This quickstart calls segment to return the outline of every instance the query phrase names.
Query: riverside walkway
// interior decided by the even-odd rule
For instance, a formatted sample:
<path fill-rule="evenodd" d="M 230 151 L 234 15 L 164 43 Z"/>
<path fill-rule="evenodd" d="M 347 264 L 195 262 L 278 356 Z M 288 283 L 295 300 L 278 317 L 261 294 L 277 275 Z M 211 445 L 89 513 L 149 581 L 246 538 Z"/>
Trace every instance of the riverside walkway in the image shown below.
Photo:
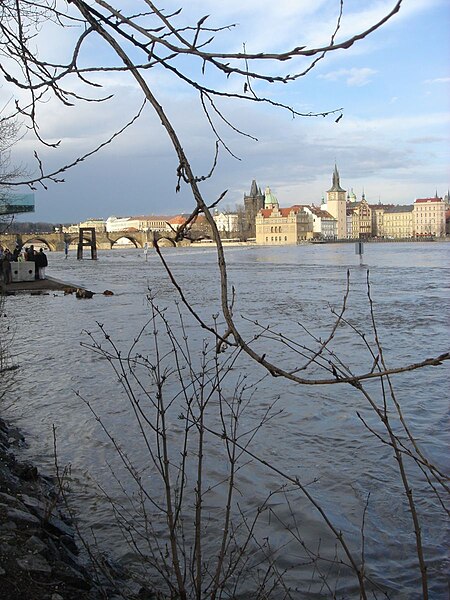
<path fill-rule="evenodd" d="M 79 286 L 57 280 L 48 276 L 46 279 L 40 280 L 14 282 L 6 284 L 0 283 L 0 294 L 13 295 L 17 293 L 24 293 L 39 294 L 52 291 L 65 291 L 69 289 L 74 290 L 78 288 Z"/>

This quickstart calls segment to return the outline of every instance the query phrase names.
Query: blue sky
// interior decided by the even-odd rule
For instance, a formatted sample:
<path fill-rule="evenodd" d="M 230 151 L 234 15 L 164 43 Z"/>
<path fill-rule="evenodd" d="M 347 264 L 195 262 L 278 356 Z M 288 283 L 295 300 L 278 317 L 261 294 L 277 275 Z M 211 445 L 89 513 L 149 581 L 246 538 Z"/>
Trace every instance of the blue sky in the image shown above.
<path fill-rule="evenodd" d="M 298 203 L 318 203 L 330 185 L 335 162 L 339 169 L 343 188 L 353 189 L 359 198 L 364 191 L 369 202 L 408 204 L 418 197 L 444 195 L 450 186 L 450 3 L 446 0 L 405 0 L 399 13 L 378 31 L 346 51 L 331 52 L 310 74 L 289 85 L 254 84 L 258 92 L 302 111 L 323 111 L 343 107 L 343 117 L 337 124 L 334 117 L 294 118 L 287 112 L 260 104 L 231 101 L 218 103 L 229 121 L 259 139 L 256 143 L 217 122 L 226 144 L 241 160 L 222 153 L 214 177 L 201 185 L 207 200 L 214 201 L 226 188 L 228 192 L 220 207 L 232 208 L 241 202 L 254 177 L 262 188 L 269 185 L 283 207 Z M 134 126 L 105 150 L 66 174 L 64 183 L 37 190 L 35 221 L 78 222 L 87 218 L 147 214 L 173 214 L 190 211 L 194 204 L 186 188 L 176 194 L 176 161 L 170 142 L 150 109 Z M 211 24 L 222 25 L 233 22 L 240 25 L 219 35 L 214 45 L 228 51 L 240 50 L 244 41 L 248 51 L 280 51 L 299 45 L 327 44 L 339 9 L 339 0 L 279 0 L 275 3 L 258 0 L 215 2 L 211 0 L 190 0 L 180 18 L 180 24 L 210 13 Z M 139 92 L 129 75 L 101 74 L 104 93 L 115 93 L 109 104 L 81 104 L 67 109 L 50 99 L 40 107 L 40 133 L 49 140 L 62 139 L 59 149 L 40 148 L 28 133 L 15 149 L 14 159 L 34 172 L 33 153 L 35 149 L 48 168 L 71 162 L 79 153 L 85 153 L 133 117 L 140 104 Z M 162 70 L 148 74 L 153 91 L 171 118 L 198 175 L 208 172 L 214 156 L 214 138 L 202 113 L 197 94 Z M 354 35 L 391 9 L 395 0 L 346 0 L 341 34 Z M 60 56 L 70 49 L 74 32 L 47 32 L 44 26 L 38 45 L 42 54 Z M 85 64 L 110 60 L 110 52 L 99 42 L 91 40 L 83 51 Z M 205 74 L 209 82 L 228 90 L 243 89 L 237 78 L 223 79 Z M 0 101 L 2 105 L 17 92 L 0 82 Z M 290 61 L 275 67 L 275 75 L 296 70 Z M 182 62 L 188 73 L 198 72 L 198 65 Z M 178 7 L 180 3 L 168 2 L 164 5 Z"/>

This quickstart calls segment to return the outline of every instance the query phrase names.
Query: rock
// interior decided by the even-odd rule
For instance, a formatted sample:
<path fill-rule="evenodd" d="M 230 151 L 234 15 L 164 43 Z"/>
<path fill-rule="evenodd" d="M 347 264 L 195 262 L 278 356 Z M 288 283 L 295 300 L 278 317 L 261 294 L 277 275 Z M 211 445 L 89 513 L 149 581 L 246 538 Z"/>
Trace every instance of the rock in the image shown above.
<path fill-rule="evenodd" d="M 26 494 L 21 494 L 21 499 L 24 505 L 28 508 L 34 511 L 35 510 L 39 510 L 43 512 L 45 511 L 46 507 L 46 505 L 42 501 L 37 499 L 37 498 L 30 496 Z"/>
<path fill-rule="evenodd" d="M 60 561 L 57 561 L 54 566 L 53 573 L 54 577 L 70 585 L 79 589 L 89 590 L 91 587 L 91 583 L 86 579 L 85 574 L 81 572 L 81 570 L 76 569 Z"/>
<path fill-rule="evenodd" d="M 17 463 L 16 470 L 17 475 L 21 478 L 27 481 L 33 481 L 37 480 L 39 474 L 37 468 L 33 465 L 26 463 Z"/>
<path fill-rule="evenodd" d="M 79 552 L 75 540 L 75 530 L 62 512 L 63 508 L 58 498 L 54 493 L 55 485 L 54 479 L 45 477 L 32 465 L 18 462 L 13 453 L 18 446 L 13 440 L 21 439 L 14 428 L 9 427 L 0 419 L 0 600 L 99 600 L 112 599 L 116 594 L 117 600 L 125 598 L 136 600 L 139 586 L 130 580 L 127 572 L 122 572 L 105 560 L 105 574 L 92 574 L 90 565 L 85 566 L 77 556 Z"/>
<path fill-rule="evenodd" d="M 50 574 L 52 570 L 51 566 L 49 564 L 45 558 L 38 554 L 36 555 L 28 555 L 22 558 L 15 559 L 20 568 L 25 571 L 32 572 Z"/>
<path fill-rule="evenodd" d="M 145 587 L 141 587 L 138 594 L 137 598 L 140 600 L 153 600 L 156 598 L 155 594 L 146 588 Z"/>
<path fill-rule="evenodd" d="M 9 508 L 7 512 L 8 517 L 14 521 L 24 524 L 31 525 L 40 525 L 39 519 L 35 516 L 28 512 L 13 508 Z"/>
<path fill-rule="evenodd" d="M 14 436 L 12 436 L 8 438 L 7 443 L 8 446 L 21 446 L 23 442 L 23 438 L 18 438 Z"/>
<path fill-rule="evenodd" d="M 20 480 L 15 475 L 11 473 L 10 469 L 0 463 L 0 479 L 4 485 L 11 489 L 16 488 Z"/>
<path fill-rule="evenodd" d="M 76 297 L 77 298 L 82 299 L 86 298 L 88 299 L 93 297 L 94 293 L 94 292 L 81 288 L 77 288 L 75 293 Z"/>
<path fill-rule="evenodd" d="M 24 544 L 24 549 L 32 554 L 44 553 L 47 549 L 47 545 L 40 539 L 36 535 L 32 535 Z"/>
<path fill-rule="evenodd" d="M 110 290 L 105 290 L 103 293 L 103 295 L 107 296 L 111 296 L 115 294 Z"/>
<path fill-rule="evenodd" d="M 76 555 L 80 552 L 77 548 L 77 554 L 71 552 L 65 545 L 60 543 L 58 547 L 58 551 L 60 560 L 69 565 L 74 567 L 75 569 L 79 568 L 81 564 L 79 559 Z"/>
<path fill-rule="evenodd" d="M 73 555 L 77 556 L 79 553 L 79 549 L 76 544 L 73 538 L 69 535 L 61 535 L 60 540 L 61 542 L 68 551 Z"/>
<path fill-rule="evenodd" d="M 17 507 L 22 507 L 25 505 L 21 502 L 15 497 L 3 492 L 0 492 L 0 502 L 1 504 L 5 503 L 5 505 L 9 505 Z"/>
<path fill-rule="evenodd" d="M 54 534 L 58 536 L 63 535 L 68 536 L 73 538 L 74 534 L 73 528 L 62 520 L 54 516 L 49 516 L 43 523 L 44 528 Z"/>

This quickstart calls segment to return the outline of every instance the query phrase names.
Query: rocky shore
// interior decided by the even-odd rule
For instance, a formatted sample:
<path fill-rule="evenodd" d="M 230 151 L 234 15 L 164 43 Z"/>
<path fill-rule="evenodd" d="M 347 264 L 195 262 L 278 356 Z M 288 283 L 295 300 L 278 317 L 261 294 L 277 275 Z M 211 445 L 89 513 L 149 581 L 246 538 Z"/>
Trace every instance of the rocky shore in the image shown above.
<path fill-rule="evenodd" d="M 98 562 L 95 568 L 81 558 L 80 548 L 76 541 L 75 529 L 64 514 L 56 492 L 56 487 L 51 479 L 42 476 L 34 465 L 19 461 L 16 457 L 25 441 L 20 432 L 0 418 L 0 597 L 4 600 L 110 600 L 131 599 L 148 600 L 155 597 L 151 592 L 131 582 L 125 574 L 104 558 L 101 559 L 101 569 Z"/>

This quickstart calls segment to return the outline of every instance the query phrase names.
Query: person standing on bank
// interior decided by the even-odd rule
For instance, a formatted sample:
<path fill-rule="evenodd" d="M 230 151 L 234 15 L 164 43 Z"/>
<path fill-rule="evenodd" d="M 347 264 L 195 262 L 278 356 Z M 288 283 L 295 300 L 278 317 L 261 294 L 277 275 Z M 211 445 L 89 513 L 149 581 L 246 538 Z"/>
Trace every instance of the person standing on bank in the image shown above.
<path fill-rule="evenodd" d="M 38 273 L 38 279 L 42 280 L 45 279 L 45 269 L 48 265 L 48 260 L 46 255 L 43 250 L 43 248 L 40 248 L 40 251 L 36 254 L 34 258 L 36 269 Z"/>
<path fill-rule="evenodd" d="M 3 283 L 8 284 L 12 282 L 12 277 L 11 264 L 13 257 L 12 253 L 10 252 L 8 248 L 4 248 L 1 252 L 2 257 L 0 263 L 0 282 L 3 278 Z"/>

